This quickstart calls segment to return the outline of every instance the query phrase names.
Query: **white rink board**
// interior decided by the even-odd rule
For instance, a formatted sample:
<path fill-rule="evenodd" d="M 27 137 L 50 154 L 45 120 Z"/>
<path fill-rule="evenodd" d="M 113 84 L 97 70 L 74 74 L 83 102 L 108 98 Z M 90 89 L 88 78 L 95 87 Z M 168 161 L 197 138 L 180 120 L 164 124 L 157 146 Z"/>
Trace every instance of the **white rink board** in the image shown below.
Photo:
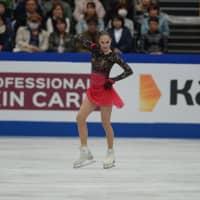
<path fill-rule="evenodd" d="M 139 123 L 163 122 L 170 123 L 200 123 L 200 104 L 198 95 L 200 92 L 200 86 L 199 82 L 200 78 L 200 65 L 184 64 L 139 64 L 129 63 L 136 74 L 115 84 L 115 88 L 125 102 L 125 107 L 119 110 L 115 108 L 113 109 L 112 122 Z M 23 62 L 6 61 L 1 62 L 0 73 L 26 73 L 45 73 L 54 74 L 58 73 L 65 74 L 89 74 L 91 70 L 90 63 L 54 62 Z M 65 121 L 74 122 L 76 117 L 77 111 L 55 110 L 6 110 L 0 109 L 0 121 L 5 121 Z M 152 112 L 142 112 L 140 109 L 140 76 L 144 74 L 151 75 L 156 83 L 161 92 L 161 96 Z M 177 105 L 170 105 L 170 82 L 173 80 L 177 80 L 179 89 L 183 89 L 187 80 L 192 80 L 192 85 L 188 92 L 192 98 L 194 105 L 187 105 L 185 98 L 182 94 L 178 94 L 178 101 Z M 88 121 L 93 122 L 97 122 L 101 119 L 97 110 L 89 117 Z M 122 71 L 117 66 L 113 68 L 111 75 L 119 74 Z"/>

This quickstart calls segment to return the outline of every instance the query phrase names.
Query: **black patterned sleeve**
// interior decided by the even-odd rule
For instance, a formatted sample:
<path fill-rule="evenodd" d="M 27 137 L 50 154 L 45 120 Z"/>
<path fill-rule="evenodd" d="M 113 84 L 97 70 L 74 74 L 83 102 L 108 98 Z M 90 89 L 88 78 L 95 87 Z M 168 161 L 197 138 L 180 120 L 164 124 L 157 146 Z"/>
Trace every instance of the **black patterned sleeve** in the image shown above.
<path fill-rule="evenodd" d="M 85 38 L 80 34 L 81 35 L 76 36 L 76 37 L 81 43 L 84 47 L 91 51 L 97 51 L 98 49 L 98 45 L 97 44 L 93 42 L 88 40 Z"/>
<path fill-rule="evenodd" d="M 117 81 L 121 80 L 133 74 L 133 70 L 131 68 L 119 55 L 115 54 L 114 57 L 114 63 L 116 63 L 125 71 L 123 72 L 119 75 L 115 77 L 111 78 L 112 80 Z"/>

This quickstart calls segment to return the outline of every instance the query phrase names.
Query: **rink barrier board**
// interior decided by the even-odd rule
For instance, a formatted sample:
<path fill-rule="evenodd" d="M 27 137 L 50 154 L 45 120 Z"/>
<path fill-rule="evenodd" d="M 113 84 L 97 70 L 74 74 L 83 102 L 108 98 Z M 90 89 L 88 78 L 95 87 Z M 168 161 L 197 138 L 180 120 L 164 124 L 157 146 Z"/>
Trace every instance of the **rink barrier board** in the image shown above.
<path fill-rule="evenodd" d="M 153 138 L 175 138 L 200 139 L 200 124 L 175 124 L 169 123 L 171 124 L 163 123 L 143 123 L 145 124 L 139 123 L 130 124 L 126 123 L 112 123 L 116 138 L 117 137 L 130 137 Z M 56 137 L 78 137 L 77 127 L 76 123 L 60 122 L 24 122 L 4 121 L 6 122 L 0 121 L 0 136 L 24 136 L 29 137 L 27 136 Z M 101 123 L 93 123 L 88 123 L 88 128 L 89 136 L 96 137 L 104 137 L 105 135 L 104 131 L 102 127 Z"/>
<path fill-rule="evenodd" d="M 200 124 L 180 123 L 117 123 L 113 123 L 114 132 L 117 137 L 128 137 L 169 138 L 200 138 Z M 50 136 L 55 137 L 78 136 L 76 122 L 43 122 L 11 121 L 0 121 L 0 136 Z M 81 54 L 77 53 L 61 54 L 38 53 L 34 54 L 18 53 L 15 54 L 11 53 L 0 53 L 0 61 L 52 61 L 61 62 L 65 61 L 76 62 L 88 62 L 90 59 L 90 54 Z M 156 56 L 140 54 L 127 54 L 122 56 L 127 62 L 142 63 L 166 63 L 189 64 L 200 64 L 200 55 L 166 55 Z M 95 123 L 91 122 L 88 123 L 90 136 L 101 137 L 106 136 L 100 123 Z"/>
<path fill-rule="evenodd" d="M 91 57 L 89 53 L 67 53 L 63 54 L 51 53 L 36 53 L 32 54 L 26 53 L 5 53 L 1 52 L 0 57 L 0 61 L 46 61 L 67 62 L 86 62 L 90 61 L 90 57 Z M 141 63 L 167 63 L 188 64 L 200 64 L 200 56 L 197 54 L 169 54 L 157 55 L 139 54 L 135 54 L 129 53 L 131 54 L 124 54 L 120 55 L 128 62 Z"/>

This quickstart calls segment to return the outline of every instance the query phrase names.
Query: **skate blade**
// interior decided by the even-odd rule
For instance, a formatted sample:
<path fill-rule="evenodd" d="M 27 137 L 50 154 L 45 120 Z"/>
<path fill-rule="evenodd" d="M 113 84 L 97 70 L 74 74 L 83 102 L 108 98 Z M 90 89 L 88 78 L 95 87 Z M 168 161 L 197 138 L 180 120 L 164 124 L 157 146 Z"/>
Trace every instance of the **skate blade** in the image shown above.
<path fill-rule="evenodd" d="M 80 164 L 75 164 L 74 163 L 73 168 L 81 168 L 92 164 L 96 162 L 95 160 L 88 160 Z"/>

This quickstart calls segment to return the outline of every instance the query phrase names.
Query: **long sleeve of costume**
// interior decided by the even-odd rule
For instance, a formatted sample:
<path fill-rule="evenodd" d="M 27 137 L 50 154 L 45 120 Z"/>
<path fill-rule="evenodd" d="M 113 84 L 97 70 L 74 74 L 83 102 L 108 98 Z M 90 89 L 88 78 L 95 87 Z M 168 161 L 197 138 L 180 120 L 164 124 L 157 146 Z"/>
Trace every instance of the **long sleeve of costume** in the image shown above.
<path fill-rule="evenodd" d="M 124 71 L 125 72 L 123 72 L 119 75 L 115 77 L 111 77 L 112 80 L 117 81 L 121 80 L 133 74 L 133 70 L 131 68 L 121 57 L 116 54 L 114 57 L 114 62 L 118 64 Z"/>
<path fill-rule="evenodd" d="M 88 40 L 81 35 L 78 35 L 77 38 L 81 43 L 84 47 L 91 51 L 95 51 L 97 48 L 97 44 L 93 42 Z"/>
<path fill-rule="evenodd" d="M 82 44 L 84 46 L 89 49 L 92 53 L 91 63 L 92 65 L 92 72 L 97 73 L 99 73 L 106 77 L 111 79 L 114 81 L 118 81 L 127 77 L 132 74 L 133 74 L 133 72 L 130 66 L 118 55 L 112 52 L 105 54 L 101 51 L 97 44 L 90 41 L 86 39 L 80 35 L 78 38 Z M 115 63 L 119 65 L 124 71 L 124 72 L 117 76 L 112 78 L 109 75 L 112 68 Z"/>

